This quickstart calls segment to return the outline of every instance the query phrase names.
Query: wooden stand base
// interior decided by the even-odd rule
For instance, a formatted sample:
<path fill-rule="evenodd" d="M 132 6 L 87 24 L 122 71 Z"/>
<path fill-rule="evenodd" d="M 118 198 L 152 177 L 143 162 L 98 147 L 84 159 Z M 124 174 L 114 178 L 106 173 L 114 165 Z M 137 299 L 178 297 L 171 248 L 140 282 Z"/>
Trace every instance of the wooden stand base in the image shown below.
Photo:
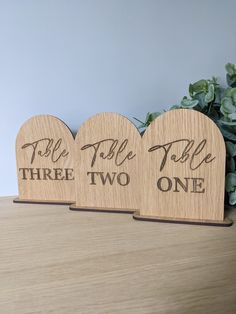
<path fill-rule="evenodd" d="M 16 198 L 12 200 L 14 201 L 12 202 L 17 203 L 22 203 L 35 204 L 39 204 L 56 205 L 69 205 L 73 203 L 73 202 L 66 201 L 64 202 L 57 201 L 51 200 L 34 200 L 22 199 Z"/>
<path fill-rule="evenodd" d="M 183 219 L 179 218 L 161 217 L 149 216 L 139 215 L 141 214 L 137 211 L 133 214 L 133 218 L 137 220 L 147 221 L 158 222 L 170 223 L 189 224 L 202 225 L 211 226 L 228 227 L 232 225 L 233 223 L 233 221 L 228 218 L 226 218 L 222 221 L 205 220 Z"/>
<path fill-rule="evenodd" d="M 85 206 L 81 207 L 76 205 L 77 204 L 73 204 L 68 208 L 71 210 L 83 211 L 100 212 L 118 213 L 123 213 L 132 214 L 136 211 L 135 210 L 121 209 L 117 209 L 97 207 L 89 207 Z"/>

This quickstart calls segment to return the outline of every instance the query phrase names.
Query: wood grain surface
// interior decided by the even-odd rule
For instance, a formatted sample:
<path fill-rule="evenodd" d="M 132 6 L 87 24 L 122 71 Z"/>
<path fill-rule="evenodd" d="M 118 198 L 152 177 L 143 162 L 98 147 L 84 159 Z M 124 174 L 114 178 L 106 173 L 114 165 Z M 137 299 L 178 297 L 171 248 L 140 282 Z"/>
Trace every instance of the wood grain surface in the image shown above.
<path fill-rule="evenodd" d="M 69 128 L 58 118 L 48 115 L 39 115 L 31 118 L 24 123 L 20 129 L 16 141 L 16 149 L 17 169 L 19 196 L 16 201 L 19 202 L 37 202 L 72 203 L 75 199 L 74 168 L 74 138 Z"/>
<path fill-rule="evenodd" d="M 76 208 L 102 210 L 133 211 L 139 209 L 140 201 L 140 185 L 139 160 L 141 141 L 141 137 L 135 125 L 129 121 L 126 117 L 116 113 L 100 113 L 86 120 L 79 129 L 75 139 L 75 168 L 76 190 L 76 205 L 70 207 L 74 209 Z"/>
<path fill-rule="evenodd" d="M 148 217 L 149 216 L 170 220 L 174 219 L 181 220 L 219 222 L 220 224 L 224 220 L 225 166 L 225 158 L 226 154 L 224 140 L 217 126 L 206 116 L 194 110 L 184 109 L 177 109 L 165 113 L 158 117 L 147 129 L 142 138 L 142 150 L 140 166 L 142 191 L 140 215 Z"/>
<path fill-rule="evenodd" d="M 154 314 L 236 314 L 236 223 L 230 228 L 222 228 L 136 221 L 128 214 L 119 214 L 69 211 L 67 206 L 21 204 L 12 204 L 13 197 L 0 199 L 0 314 L 48 313 L 53 314 Z M 236 220 L 236 209 L 232 209 L 227 215 Z"/>

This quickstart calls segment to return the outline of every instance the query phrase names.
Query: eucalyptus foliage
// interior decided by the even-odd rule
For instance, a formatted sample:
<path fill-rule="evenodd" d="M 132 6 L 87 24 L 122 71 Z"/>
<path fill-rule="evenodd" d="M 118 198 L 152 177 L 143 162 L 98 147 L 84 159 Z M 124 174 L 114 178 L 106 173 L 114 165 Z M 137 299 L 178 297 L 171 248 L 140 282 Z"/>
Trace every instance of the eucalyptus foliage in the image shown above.
<path fill-rule="evenodd" d="M 203 79 L 189 85 L 189 96 L 184 96 L 180 104 L 171 107 L 169 110 L 183 108 L 187 108 L 196 110 L 206 115 L 214 121 L 221 131 L 225 141 L 227 154 L 226 159 L 226 184 L 225 188 L 228 196 L 227 202 L 231 205 L 236 205 L 236 69 L 234 64 L 229 63 L 225 65 L 226 72 L 227 87 L 222 87 L 218 82 L 217 78 L 214 77 L 207 80 Z M 145 121 L 143 122 L 137 119 L 135 119 L 141 123 L 139 129 L 144 131 L 147 127 L 157 116 L 161 115 L 164 111 L 160 112 L 147 113 Z"/>

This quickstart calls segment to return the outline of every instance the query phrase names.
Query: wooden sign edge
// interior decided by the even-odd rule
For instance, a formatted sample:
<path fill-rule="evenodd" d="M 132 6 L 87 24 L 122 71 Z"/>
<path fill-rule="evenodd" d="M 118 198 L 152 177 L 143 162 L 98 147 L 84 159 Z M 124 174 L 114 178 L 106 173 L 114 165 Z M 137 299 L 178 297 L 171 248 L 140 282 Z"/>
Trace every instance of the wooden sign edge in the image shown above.
<path fill-rule="evenodd" d="M 132 209 L 126 209 L 120 208 L 122 209 L 116 208 L 117 209 L 112 208 L 108 208 L 92 206 L 78 206 L 77 207 L 76 202 L 74 202 L 70 204 L 69 209 L 73 211 L 78 211 L 97 212 L 102 212 L 115 213 L 128 214 L 132 214 L 136 212 L 136 209 L 130 210 Z M 117 115 L 123 118 L 129 122 L 134 128 L 140 136 L 140 140 L 142 140 L 142 137 L 136 125 L 130 119 L 125 116 L 121 114 L 116 112 L 105 111 L 103 112 L 99 112 L 93 115 L 84 121 L 80 126 L 77 131 L 75 138 L 75 144 L 76 146 L 77 136 L 79 133 L 81 128 L 90 120 L 100 115 L 107 114 L 112 114 Z M 76 177 L 75 179 L 75 185 L 76 183 Z M 76 160 L 75 163 L 76 165 Z"/>
<path fill-rule="evenodd" d="M 80 131 L 85 125 L 89 121 L 92 119 L 96 118 L 98 116 L 105 114 L 112 114 L 117 115 L 123 118 L 131 123 L 136 130 L 140 136 L 141 140 L 142 138 L 142 137 L 139 131 L 137 126 L 127 117 L 126 116 L 116 112 L 106 111 L 102 112 L 99 112 L 89 117 L 81 124 L 77 130 L 76 134 L 74 138 L 75 139 L 75 143 L 76 143 L 76 139 Z"/>
<path fill-rule="evenodd" d="M 172 223 L 183 224 L 202 225 L 211 226 L 215 226 L 228 227 L 233 225 L 233 221 L 227 217 L 223 218 L 225 219 L 221 221 L 213 220 L 203 220 L 189 219 L 170 217 L 160 217 L 156 216 L 140 215 L 140 211 L 135 211 L 133 214 L 133 219 L 137 220 L 155 222 Z M 225 157 L 225 164 L 226 162 L 226 147 L 225 143 L 224 138 L 219 128 L 209 117 L 202 113 L 194 110 L 192 109 L 188 109 L 181 108 L 177 109 L 174 109 L 170 111 L 165 112 L 157 117 L 155 119 L 153 122 L 157 120 L 165 115 L 167 115 L 171 112 L 179 110 L 183 110 L 185 111 L 190 110 L 202 116 L 203 116 L 204 119 L 208 120 L 211 124 L 217 131 L 224 147 Z M 145 131 L 142 137 L 142 141 L 145 137 L 147 133 L 148 128 L 150 128 L 151 124 L 150 124 Z"/>
<path fill-rule="evenodd" d="M 70 205 L 74 203 L 74 201 L 61 201 L 61 202 L 53 200 L 40 200 L 26 199 L 22 199 L 17 196 L 17 197 L 13 199 L 13 203 L 34 204 L 56 205 Z M 48 116 L 53 118 L 61 122 L 67 129 L 71 135 L 74 141 L 75 141 L 75 137 L 72 131 L 68 125 L 61 119 L 56 116 L 49 114 L 37 114 L 39 115 L 34 115 L 27 119 L 20 127 L 17 133 L 17 135 L 15 141 L 15 157 L 16 155 L 16 145 L 18 136 L 21 130 L 24 126 L 26 124 L 32 119 L 38 117 L 43 117 Z M 18 184 L 18 175 L 17 177 L 17 186 Z M 16 158 L 16 164 L 17 162 L 17 156 Z"/>
<path fill-rule="evenodd" d="M 68 201 L 64 201 L 58 202 L 60 201 L 47 200 L 43 201 L 45 200 L 40 201 L 42 200 L 23 199 L 19 199 L 21 198 L 17 197 L 13 199 L 13 203 L 19 203 L 32 204 L 36 204 L 53 205 L 70 205 L 74 202 L 72 201 L 73 202 Z"/>
<path fill-rule="evenodd" d="M 222 221 L 212 220 L 200 220 L 188 219 L 178 218 L 164 217 L 150 216 L 140 215 L 139 211 L 136 211 L 133 215 L 133 219 L 137 220 L 153 222 L 171 223 L 184 224 L 197 225 L 214 226 L 225 227 L 229 227 L 233 225 L 233 221 L 227 217 Z"/>
<path fill-rule="evenodd" d="M 81 206 L 76 206 L 75 202 L 74 204 L 73 202 L 69 207 L 70 210 L 75 211 L 97 212 L 112 213 L 130 214 L 134 214 L 135 210 L 130 210 L 128 209 L 126 210 L 122 208 L 121 209 L 117 208 L 116 209 L 106 208 L 91 206 L 92 207 L 87 206 L 79 207 Z"/>
<path fill-rule="evenodd" d="M 173 113 L 173 112 L 182 111 L 189 112 L 194 112 L 194 114 L 204 117 L 202 118 L 209 121 L 209 122 L 217 131 L 224 147 L 225 157 L 226 155 L 226 147 L 223 135 L 222 134 L 219 127 L 217 125 L 213 120 L 201 112 L 198 111 L 190 108 L 190 109 L 183 108 L 179 108 L 177 109 L 173 109 L 162 113 L 153 120 L 146 129 L 142 136 L 142 139 L 146 137 L 147 136 L 147 132 L 155 122 L 156 121 L 163 118 L 163 116 L 166 116 Z"/>
<path fill-rule="evenodd" d="M 41 117 L 47 117 L 45 116 L 53 118 L 59 121 L 65 125 L 65 126 L 71 134 L 74 140 L 75 138 L 75 136 L 69 126 L 61 119 L 56 116 L 49 114 L 37 114 L 39 115 L 34 115 L 27 119 L 23 123 L 18 130 L 15 142 L 16 145 L 18 135 L 23 127 L 24 127 L 24 125 L 28 123 L 31 119 Z"/>

